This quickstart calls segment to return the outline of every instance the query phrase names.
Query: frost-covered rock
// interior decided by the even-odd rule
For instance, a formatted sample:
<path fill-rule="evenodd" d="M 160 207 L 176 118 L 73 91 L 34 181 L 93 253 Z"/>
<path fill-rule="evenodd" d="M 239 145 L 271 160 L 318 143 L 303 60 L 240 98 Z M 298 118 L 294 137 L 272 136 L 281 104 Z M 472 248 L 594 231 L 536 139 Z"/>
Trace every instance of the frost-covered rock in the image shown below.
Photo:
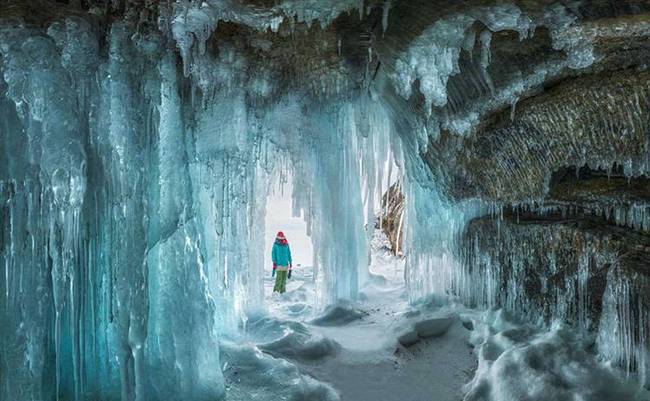
<path fill-rule="evenodd" d="M 404 236 L 405 232 L 404 223 L 404 214 L 405 200 L 399 184 L 393 184 L 382 197 L 382 210 L 378 223 L 380 227 L 385 234 L 390 244 L 390 249 L 392 253 L 397 255 L 402 253 L 403 249 Z"/>
<path fill-rule="evenodd" d="M 465 239 L 466 262 L 459 277 L 457 291 L 467 304 L 489 307 L 501 307 L 525 317 L 529 321 L 544 324 L 560 321 L 573 325 L 576 332 L 587 333 L 596 338 L 596 350 L 602 358 L 612 361 L 625 371 L 637 375 L 640 383 L 647 382 L 649 342 L 648 336 L 650 301 L 650 274 L 647 269 L 648 242 L 646 236 L 594 219 L 577 216 L 567 218 L 556 214 L 544 216 L 508 216 L 502 221 L 478 219 L 470 223 Z"/>
<path fill-rule="evenodd" d="M 457 321 L 457 317 L 444 317 L 440 318 L 432 318 L 424 320 L 419 321 L 414 324 L 414 329 L 418 336 L 422 338 L 426 338 L 440 336 L 445 334 L 453 324 Z"/>
<path fill-rule="evenodd" d="M 414 330 L 409 330 L 398 336 L 398 341 L 401 345 L 405 347 L 409 347 L 418 343 L 421 339 L 417 332 Z"/>
<path fill-rule="evenodd" d="M 321 326 L 338 326 L 350 323 L 361 319 L 368 314 L 354 307 L 354 305 L 348 302 L 343 302 L 327 307 L 321 315 L 310 321 L 310 324 Z"/>

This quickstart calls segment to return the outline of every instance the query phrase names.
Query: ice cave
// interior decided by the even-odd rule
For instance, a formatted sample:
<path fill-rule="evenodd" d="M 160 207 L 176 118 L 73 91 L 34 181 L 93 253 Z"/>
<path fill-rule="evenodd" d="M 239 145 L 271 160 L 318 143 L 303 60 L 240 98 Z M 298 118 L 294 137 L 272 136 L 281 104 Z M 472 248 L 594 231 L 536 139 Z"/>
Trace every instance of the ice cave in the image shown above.
<path fill-rule="evenodd" d="M 0 0 L 0 401 L 650 401 L 650 0 Z M 288 263 L 276 261 L 275 245 L 292 248 Z"/>

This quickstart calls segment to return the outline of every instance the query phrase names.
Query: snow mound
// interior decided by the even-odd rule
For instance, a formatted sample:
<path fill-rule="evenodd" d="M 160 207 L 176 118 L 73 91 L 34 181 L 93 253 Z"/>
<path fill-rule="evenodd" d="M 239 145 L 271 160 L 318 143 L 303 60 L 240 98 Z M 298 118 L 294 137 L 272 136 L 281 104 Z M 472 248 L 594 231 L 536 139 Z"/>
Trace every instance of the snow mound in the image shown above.
<path fill-rule="evenodd" d="M 340 401 L 340 397 L 333 388 L 308 376 L 301 374 L 296 366 L 282 359 L 277 359 L 264 354 L 258 349 L 250 345 L 238 344 L 222 340 L 220 347 L 223 362 L 223 372 L 226 385 L 226 401 L 274 400 L 317 401 Z"/>
<path fill-rule="evenodd" d="M 335 354 L 341 347 L 336 342 L 319 335 L 310 336 L 306 336 L 296 332 L 290 332 L 281 338 L 275 341 L 268 343 L 259 345 L 260 349 L 272 355 L 295 359 L 313 360 L 322 358 L 326 356 Z"/>
<path fill-rule="evenodd" d="M 547 330 L 512 323 L 502 311 L 491 311 L 474 320 L 474 329 L 471 342 L 476 346 L 479 363 L 475 378 L 467 385 L 465 401 L 607 401 L 620 400 L 635 401 L 648 400 L 649 394 L 639 386 L 622 379 L 618 371 L 598 362 L 595 356 L 587 351 L 591 342 L 580 338 L 568 327 L 558 324 Z"/>
<path fill-rule="evenodd" d="M 305 334 L 309 334 L 309 330 L 302 324 L 298 322 L 284 320 L 280 318 L 266 316 L 249 322 L 246 328 L 246 332 L 250 339 L 255 342 L 269 342 L 274 341 L 283 336 L 288 332 L 297 332 Z"/>
<path fill-rule="evenodd" d="M 297 288 L 293 290 L 280 295 L 283 302 L 305 303 L 309 301 L 307 293 L 308 289 L 304 287 L 304 283 Z"/>
<path fill-rule="evenodd" d="M 295 303 L 287 306 L 286 311 L 285 309 L 285 314 L 296 317 L 299 316 L 304 316 L 310 314 L 312 310 L 312 306 L 306 303 L 300 302 L 299 303 Z"/>
<path fill-rule="evenodd" d="M 340 348 L 339 343 L 312 332 L 300 322 L 285 321 L 274 318 L 266 317 L 249 324 L 247 333 L 258 341 L 258 348 L 267 353 L 274 356 L 287 358 L 297 360 L 313 360 L 322 358 L 326 356 L 335 354 Z"/>
<path fill-rule="evenodd" d="M 368 274 L 367 281 L 366 285 L 372 285 L 382 287 L 386 287 L 389 282 L 387 278 L 383 275 L 381 274 L 377 274 L 370 272 Z"/>
<path fill-rule="evenodd" d="M 312 320 L 310 323 L 317 326 L 340 326 L 361 319 L 368 314 L 353 307 L 352 303 L 346 302 L 338 302 L 340 303 L 328 306 L 322 315 Z"/>

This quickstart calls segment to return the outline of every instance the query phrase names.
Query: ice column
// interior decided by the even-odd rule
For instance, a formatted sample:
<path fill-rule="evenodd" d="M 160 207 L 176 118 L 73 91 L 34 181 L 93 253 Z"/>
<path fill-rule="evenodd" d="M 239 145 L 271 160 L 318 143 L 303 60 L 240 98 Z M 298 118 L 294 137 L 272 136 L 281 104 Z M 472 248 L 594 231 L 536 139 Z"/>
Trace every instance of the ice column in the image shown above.
<path fill-rule="evenodd" d="M 219 329 L 233 333 L 239 325 L 244 324 L 247 316 L 258 313 L 262 307 L 263 291 L 261 276 L 263 267 L 263 258 L 256 260 L 251 258 L 251 252 L 262 248 L 264 219 L 260 217 L 259 207 L 264 208 L 266 189 L 257 177 L 259 173 L 258 157 L 261 147 L 261 140 L 250 122 L 244 94 L 238 90 L 228 91 L 224 90 L 208 102 L 204 108 L 197 110 L 195 115 L 196 123 L 193 129 L 193 156 L 190 162 L 193 197 L 197 214 L 201 217 L 198 227 L 201 233 L 205 255 L 206 272 L 212 293 L 217 303 Z"/>
<path fill-rule="evenodd" d="M 68 357 L 72 367 L 67 376 L 72 378 L 75 397 L 81 394 L 81 359 L 78 299 L 80 295 L 80 214 L 86 187 L 85 166 L 86 162 L 82 142 L 77 134 L 81 129 L 81 121 L 77 112 L 76 93 L 67 73 L 59 61 L 58 50 L 51 38 L 34 35 L 26 28 L 3 28 L 0 37 L 3 56 L 3 73 L 6 84 L 6 97 L 14 102 L 23 129 L 15 134 L 26 136 L 24 152 L 29 163 L 37 168 L 26 181 L 9 184 L 10 192 L 18 192 L 17 198 L 27 202 L 28 208 L 10 209 L 13 236 L 26 228 L 31 220 L 33 230 L 28 236 L 43 235 L 42 230 L 47 230 L 47 240 L 42 243 L 46 249 L 49 260 L 54 316 L 54 357 L 55 389 L 62 385 L 62 368 L 61 349 L 69 347 Z M 35 288 L 42 288 L 43 264 L 19 266 L 19 262 L 13 265 L 10 272 L 7 264 L 5 277 L 6 297 L 10 299 L 9 276 L 33 271 L 24 277 L 37 286 L 26 288 L 21 276 L 17 292 L 31 292 Z M 26 335 L 22 344 L 27 347 L 23 352 L 24 362 L 29 364 L 33 353 L 29 346 L 31 341 L 37 350 L 48 340 L 41 333 L 35 332 Z M 41 375 L 40 356 L 35 356 L 36 364 L 28 368 L 32 374 Z M 8 255 L 15 254 L 15 247 L 31 243 L 33 247 L 36 241 L 25 238 L 26 242 L 13 243 Z M 38 207 L 39 214 L 46 217 L 36 219 L 29 214 L 35 213 L 38 197 L 44 203 Z M 36 390 L 29 384 L 26 391 L 34 390 L 27 397 L 38 397 Z M 22 315 L 25 320 L 31 320 L 31 315 Z M 4 109 L 12 114 L 10 105 Z M 28 375 L 18 379 L 28 380 Z M 17 322 L 19 332 L 22 324 Z M 20 221 L 22 215 L 28 219 Z M 38 307 L 45 309 L 46 303 Z M 42 187 L 33 180 L 43 183 Z M 6 154 L 9 158 L 17 156 Z"/>
<path fill-rule="evenodd" d="M 149 304 L 147 348 L 149 366 L 148 373 L 155 399 L 162 399 L 171 394 L 181 394 L 191 400 L 212 400 L 223 391 L 217 343 L 214 330 L 215 306 L 209 291 L 199 228 L 192 201 L 191 184 L 185 149 L 185 130 L 182 123 L 181 102 L 178 94 L 177 75 L 175 60 L 171 55 L 165 55 L 160 64 L 161 90 L 160 94 L 158 139 L 151 174 L 150 198 L 148 204 L 149 228 L 147 254 Z"/>

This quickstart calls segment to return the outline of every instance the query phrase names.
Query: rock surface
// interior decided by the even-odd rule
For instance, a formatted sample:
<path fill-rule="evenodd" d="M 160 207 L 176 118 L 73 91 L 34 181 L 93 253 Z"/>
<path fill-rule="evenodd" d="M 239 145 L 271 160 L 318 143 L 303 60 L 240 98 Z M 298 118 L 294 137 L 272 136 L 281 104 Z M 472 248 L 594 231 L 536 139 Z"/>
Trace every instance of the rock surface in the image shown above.
<path fill-rule="evenodd" d="M 420 338 L 415 330 L 410 330 L 402 334 L 398 337 L 398 341 L 401 345 L 405 347 L 409 347 L 419 342 Z"/>
<path fill-rule="evenodd" d="M 454 322 L 458 319 L 454 317 L 444 317 L 442 318 L 433 318 L 420 321 L 415 323 L 414 327 L 415 331 L 419 337 L 424 338 L 434 337 L 444 335 L 449 329 Z"/>
<path fill-rule="evenodd" d="M 542 215 L 505 215 L 503 220 L 484 218 L 473 220 L 469 225 L 463 239 L 464 277 L 469 278 L 458 285 L 457 292 L 468 304 L 483 307 L 499 306 L 515 312 L 533 322 L 563 321 L 580 331 L 592 333 L 597 339 L 596 348 L 606 357 L 610 357 L 634 372 L 648 368 L 642 365 L 650 349 L 650 340 L 646 334 L 650 326 L 650 237 L 647 233 L 617 226 L 603 218 L 594 217 L 589 214 L 566 217 L 556 214 Z"/>

